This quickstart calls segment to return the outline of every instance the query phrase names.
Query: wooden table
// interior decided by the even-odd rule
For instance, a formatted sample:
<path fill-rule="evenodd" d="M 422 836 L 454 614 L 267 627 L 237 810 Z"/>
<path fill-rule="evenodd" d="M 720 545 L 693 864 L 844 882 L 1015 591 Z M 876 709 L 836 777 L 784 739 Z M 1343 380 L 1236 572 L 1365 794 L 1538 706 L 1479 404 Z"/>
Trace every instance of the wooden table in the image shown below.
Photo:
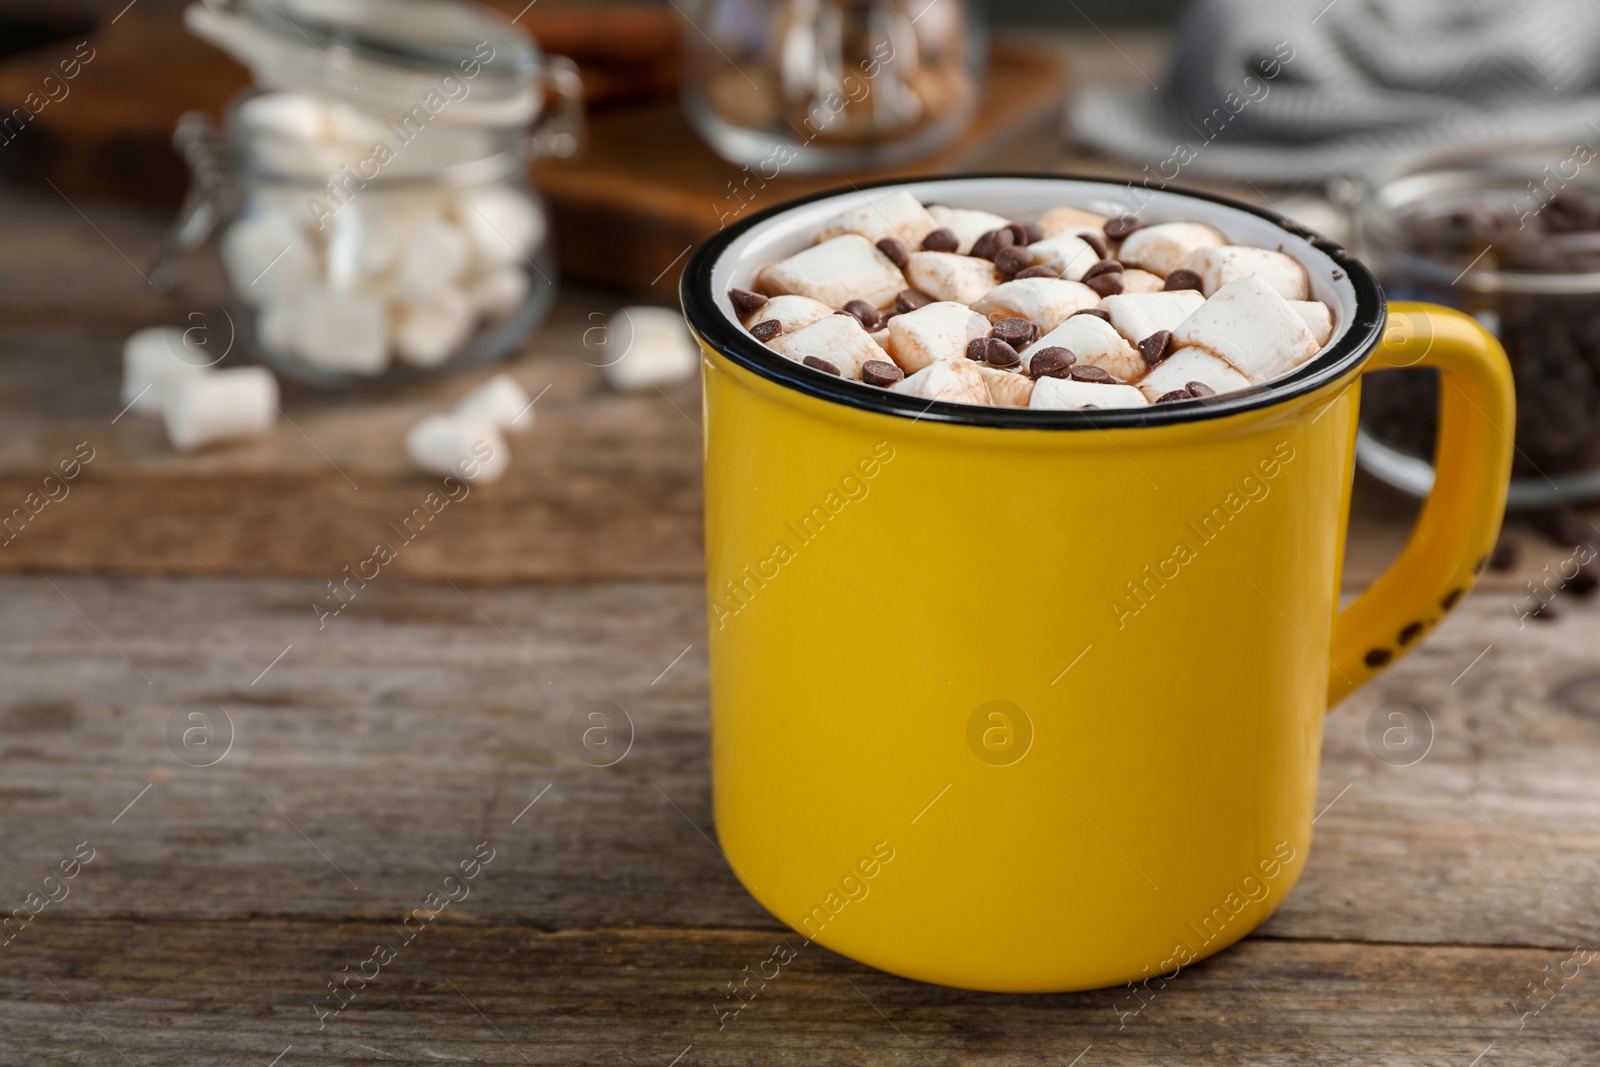
<path fill-rule="evenodd" d="M 189 308 L 149 296 L 139 275 L 164 220 L 96 204 L 0 195 L 0 504 L 10 509 L 83 440 L 96 454 L 67 497 L 46 507 L 0 554 L 0 912 L 62 889 L 45 877 L 65 861 L 76 877 L 0 950 L 0 1064 L 279 1064 L 353 1062 L 586 1064 L 1571 1064 L 1600 1058 L 1596 861 L 1600 854 L 1600 609 L 1572 601 L 1558 622 L 1519 624 L 1513 606 L 1522 581 L 1565 553 L 1526 535 L 1521 572 L 1492 577 L 1418 652 L 1328 716 L 1315 845 L 1303 880 L 1272 921 L 1234 949 L 1188 969 L 1146 1003 L 1125 989 L 1056 996 L 977 995 L 893 978 L 807 945 L 745 895 L 717 851 L 709 812 L 696 386 L 616 396 L 568 342 L 613 296 L 572 290 L 509 370 L 543 398 L 507 479 L 453 506 L 321 630 L 311 604 L 428 490 L 399 455 L 405 426 L 452 401 L 483 375 L 348 397 L 290 390 L 286 422 L 268 440 L 187 458 L 172 454 L 154 420 L 116 414 L 119 343 L 138 324 L 182 321 Z M 335 1015 L 332 983 L 373 967 L 371 953 L 484 842 L 494 851 L 463 899 L 450 904 Z M 1360 478 L 1346 583 L 1365 585 L 1402 541 L 1413 506 Z M 565 741 L 572 710 L 595 698 L 624 706 L 635 728 L 627 757 L 607 769 L 581 763 Z M 1433 731 L 1426 757 L 1402 768 L 1378 760 L 1365 731 L 1398 700 L 1417 706 Z M 727 986 L 783 942 L 798 958 L 725 1028 L 717 1025 Z M 205 724 L 221 758 L 207 766 L 173 736 Z M 1071 40 L 1083 64 L 1121 64 L 1092 37 Z M 1153 65 L 1150 41 L 1124 36 L 1121 49 Z"/>

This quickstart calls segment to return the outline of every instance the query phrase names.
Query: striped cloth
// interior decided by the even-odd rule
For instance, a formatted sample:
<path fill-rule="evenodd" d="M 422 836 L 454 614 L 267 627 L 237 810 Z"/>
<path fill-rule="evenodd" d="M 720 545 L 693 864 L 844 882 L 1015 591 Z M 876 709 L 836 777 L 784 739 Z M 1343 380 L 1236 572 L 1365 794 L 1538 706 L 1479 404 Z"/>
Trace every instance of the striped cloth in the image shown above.
<path fill-rule="evenodd" d="M 1600 0 L 1244 0 L 1194 0 L 1178 25 L 1172 62 L 1160 91 L 1099 88 L 1082 92 L 1067 115 L 1068 133 L 1083 146 L 1140 163 L 1165 181 L 1175 180 L 1174 169 L 1189 177 L 1294 185 L 1365 173 L 1396 152 L 1450 146 L 1576 140 L 1600 150 Z"/>

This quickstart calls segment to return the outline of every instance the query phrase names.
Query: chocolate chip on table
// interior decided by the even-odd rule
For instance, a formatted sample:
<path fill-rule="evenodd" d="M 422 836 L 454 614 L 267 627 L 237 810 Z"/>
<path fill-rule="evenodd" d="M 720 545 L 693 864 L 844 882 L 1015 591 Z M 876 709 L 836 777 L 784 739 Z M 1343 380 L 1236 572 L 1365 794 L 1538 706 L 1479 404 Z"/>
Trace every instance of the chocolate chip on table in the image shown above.
<path fill-rule="evenodd" d="M 1010 277 L 1028 268 L 1031 264 L 1031 257 L 1024 247 L 1011 245 L 1001 249 L 997 254 L 994 261 L 996 268 L 1003 274 Z"/>
<path fill-rule="evenodd" d="M 975 257 L 993 261 L 1000 250 L 1015 243 L 1013 234 L 1006 228 L 988 231 L 979 236 L 970 249 L 969 254 Z"/>
<path fill-rule="evenodd" d="M 781 323 L 774 319 L 756 323 L 750 329 L 750 333 L 759 341 L 764 343 L 769 341 L 781 332 Z"/>
<path fill-rule="evenodd" d="M 1098 275 L 1085 281 L 1084 284 L 1103 297 L 1121 294 L 1125 289 L 1123 275 L 1119 272 Z"/>
<path fill-rule="evenodd" d="M 1203 291 L 1203 280 L 1197 272 L 1184 268 L 1180 268 L 1167 276 L 1164 286 L 1164 291 L 1172 292 L 1173 291 L 1188 290 Z"/>
<path fill-rule="evenodd" d="M 1057 271 L 1047 266 L 1041 265 L 1027 268 L 1015 274 L 1012 280 L 1021 280 L 1031 278 L 1044 278 L 1059 279 L 1060 275 Z"/>
<path fill-rule="evenodd" d="M 1109 311 L 1096 307 L 1080 309 L 1072 314 L 1069 318 L 1076 317 L 1080 315 L 1089 315 L 1100 318 L 1108 323 L 1112 320 Z"/>
<path fill-rule="evenodd" d="M 1031 377 L 1037 379 L 1046 377 L 1061 378 L 1068 377 L 1070 368 L 1076 361 L 1076 355 L 1064 347 L 1052 346 L 1034 353 L 1030 361 L 1028 370 Z"/>
<path fill-rule="evenodd" d="M 895 298 L 895 308 L 897 312 L 902 314 L 911 312 L 934 302 L 931 296 L 918 290 L 908 288 L 900 291 Z"/>
<path fill-rule="evenodd" d="M 838 377 L 841 373 L 839 368 L 832 363 L 814 356 L 808 356 L 802 361 L 803 365 Z"/>
<path fill-rule="evenodd" d="M 1171 352 L 1173 339 L 1172 331 L 1162 330 L 1140 341 L 1138 345 L 1139 350 L 1147 366 L 1153 368 L 1162 362 Z"/>
<path fill-rule="evenodd" d="M 1089 231 L 1085 231 L 1077 234 L 1079 238 L 1091 246 L 1099 259 L 1103 260 L 1109 257 L 1108 247 L 1102 237 Z"/>
<path fill-rule="evenodd" d="M 1092 278 L 1111 273 L 1121 273 L 1124 265 L 1113 259 L 1101 259 L 1088 268 L 1079 281 L 1086 283 Z"/>
<path fill-rule="evenodd" d="M 1188 381 L 1185 386 L 1188 392 L 1195 398 L 1203 398 L 1215 396 L 1218 394 L 1215 389 L 1203 382 L 1195 381 Z"/>
<path fill-rule="evenodd" d="M 950 229 L 946 227 L 941 227 L 932 231 L 925 236 L 921 244 L 922 250 L 936 252 L 955 252 L 959 247 L 960 241 L 956 234 Z"/>
<path fill-rule="evenodd" d="M 1043 227 L 1036 223 L 1026 223 L 1022 227 L 1027 240 L 1018 243 L 1030 244 L 1039 242 L 1045 238 Z"/>
<path fill-rule="evenodd" d="M 899 241 L 891 237 L 887 237 L 877 241 L 876 246 L 897 268 L 904 269 L 908 263 L 908 252 L 905 246 Z"/>
<path fill-rule="evenodd" d="M 1188 400 L 1193 398 L 1187 389 L 1177 389 L 1163 394 L 1156 399 L 1155 403 L 1158 404 Z"/>
<path fill-rule="evenodd" d="M 1135 217 L 1126 215 L 1106 221 L 1103 228 L 1108 239 L 1120 241 L 1129 236 L 1138 229 L 1140 224 Z"/>
<path fill-rule="evenodd" d="M 768 302 L 768 298 L 760 294 L 738 288 L 730 288 L 728 295 L 736 310 L 741 316 L 750 314 L 758 310 Z"/>
<path fill-rule="evenodd" d="M 1120 384 L 1118 379 L 1102 368 L 1092 365 L 1075 365 L 1071 367 L 1069 372 L 1072 379 L 1081 382 L 1100 384 Z"/>
<path fill-rule="evenodd" d="M 891 386 L 905 377 L 904 371 L 891 362 L 879 360 L 870 360 L 863 363 L 863 381 L 868 384 L 883 387 Z"/>
<path fill-rule="evenodd" d="M 854 299 L 847 302 L 842 308 L 842 312 L 851 315 L 861 322 L 862 326 L 869 332 L 875 331 L 883 326 L 884 318 L 878 310 L 866 301 L 859 299 Z"/>
<path fill-rule="evenodd" d="M 1017 366 L 1020 362 L 1020 357 L 1013 346 L 996 338 L 989 338 L 985 354 L 985 360 L 991 366 L 1002 368 L 1009 368 Z"/>
<path fill-rule="evenodd" d="M 1010 317 L 1001 320 L 994 325 L 991 331 L 991 337 L 1002 341 L 1015 349 L 1019 349 L 1033 342 L 1038 336 L 1037 327 L 1027 319 L 1019 317 Z"/>

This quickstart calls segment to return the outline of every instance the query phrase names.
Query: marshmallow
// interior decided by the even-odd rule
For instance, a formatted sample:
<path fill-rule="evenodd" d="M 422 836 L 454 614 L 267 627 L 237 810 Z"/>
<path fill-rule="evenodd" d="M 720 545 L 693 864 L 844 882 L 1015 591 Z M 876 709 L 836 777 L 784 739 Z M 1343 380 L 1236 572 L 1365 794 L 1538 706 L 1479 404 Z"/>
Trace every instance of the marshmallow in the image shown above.
<path fill-rule="evenodd" d="M 383 303 L 374 297 L 353 293 L 311 289 L 301 294 L 292 307 L 295 318 L 293 350 L 305 360 L 327 370 L 371 375 L 382 371 L 389 363 L 389 322 Z"/>
<path fill-rule="evenodd" d="M 287 208 L 243 217 L 228 228 L 221 242 L 222 261 L 235 293 L 247 303 L 258 304 L 270 298 L 288 296 L 297 289 L 318 283 L 320 272 L 316 252 Z"/>
<path fill-rule="evenodd" d="M 264 368 L 252 366 L 201 374 L 170 383 L 164 390 L 162 410 L 168 435 L 174 447 L 182 452 L 221 441 L 263 435 L 270 431 L 277 418 L 278 386 L 272 374 Z"/>
<path fill-rule="evenodd" d="M 869 334 L 874 343 L 887 354 L 889 344 L 890 334 L 886 325 L 878 330 Z"/>
<path fill-rule="evenodd" d="M 1238 277 L 1249 274 L 1259 277 L 1288 300 L 1303 301 L 1309 297 L 1309 280 L 1306 270 L 1298 261 L 1281 252 L 1246 246 L 1222 246 L 1196 249 L 1186 260 L 1185 266 L 1200 275 L 1206 296 L 1211 296 L 1224 285 Z"/>
<path fill-rule="evenodd" d="M 284 355 L 294 355 L 298 342 L 299 313 L 297 308 L 299 293 L 287 299 L 268 301 L 260 307 L 257 317 L 257 341 L 268 352 Z"/>
<path fill-rule="evenodd" d="M 747 329 L 766 321 L 778 321 L 781 333 L 793 332 L 835 314 L 834 310 L 821 302 L 799 295 L 782 295 L 771 298 L 760 308 L 746 316 L 743 321 Z"/>
<path fill-rule="evenodd" d="M 862 367 L 868 360 L 881 360 L 884 353 L 854 316 L 836 313 L 792 333 L 778 336 L 768 343 L 770 348 L 795 362 L 802 362 L 809 357 L 823 360 L 837 368 L 843 378 L 858 380 L 862 377 Z"/>
<path fill-rule="evenodd" d="M 1035 384 L 1029 403 L 1031 409 L 1080 409 L 1091 407 L 1106 409 L 1148 406 L 1148 402 L 1138 388 L 1128 385 L 1081 382 L 1070 378 L 1048 378 L 1040 378 Z"/>
<path fill-rule="evenodd" d="M 976 363 L 963 359 L 959 361 L 938 361 L 928 365 L 891 386 L 892 391 L 948 402 L 992 406 L 991 394 Z"/>
<path fill-rule="evenodd" d="M 1228 240 L 1221 232 L 1208 225 L 1192 222 L 1173 222 L 1149 226 L 1137 230 L 1123 241 L 1118 252 L 1118 259 L 1127 266 L 1136 266 L 1164 277 L 1183 267 L 1192 253 L 1203 247 L 1226 245 Z"/>
<path fill-rule="evenodd" d="M 1169 392 L 1186 388 L 1189 382 L 1198 381 L 1208 386 L 1218 394 L 1226 393 L 1250 386 L 1250 381 L 1225 361 L 1202 349 L 1187 347 L 1175 351 L 1137 383 L 1146 398 L 1153 403 L 1161 396 Z"/>
<path fill-rule="evenodd" d="M 888 320 L 889 341 L 888 350 L 896 364 L 909 375 L 939 361 L 965 361 L 967 344 L 973 339 L 987 336 L 991 325 L 987 319 L 959 302 L 940 301 Z"/>
<path fill-rule="evenodd" d="M 1004 406 L 1024 408 L 1028 407 L 1035 383 L 1025 375 L 1014 371 L 979 365 L 978 369 L 988 389 L 992 403 L 996 406 Z"/>
<path fill-rule="evenodd" d="M 394 286 L 395 294 L 404 299 L 425 301 L 435 298 L 440 291 L 455 284 L 465 274 L 472 252 L 467 236 L 458 228 L 441 218 L 431 218 L 417 226 L 407 241 L 396 268 Z"/>
<path fill-rule="evenodd" d="M 542 215 L 525 194 L 507 185 L 486 185 L 465 190 L 454 211 L 455 221 L 468 237 L 477 262 L 485 267 L 519 264 L 525 266 L 534 249 L 545 239 L 545 225 Z"/>
<path fill-rule="evenodd" d="M 464 417 L 458 414 L 430 415 L 411 427 L 405 438 L 406 454 L 417 466 L 431 474 L 461 477 L 470 482 L 486 484 L 499 480 L 509 466 L 509 449 L 499 429 L 487 420 Z"/>
<path fill-rule="evenodd" d="M 1127 268 L 1122 273 L 1124 287 L 1123 294 L 1137 294 L 1161 292 L 1165 290 L 1165 280 L 1159 276 L 1137 268 Z"/>
<path fill-rule="evenodd" d="M 1150 336 L 1163 330 L 1173 330 L 1206 301 L 1200 293 L 1191 290 L 1141 294 L 1119 294 L 1106 298 L 1101 305 L 1111 316 L 1111 324 L 1122 336 L 1135 345 Z"/>
<path fill-rule="evenodd" d="M 471 283 L 468 292 L 474 307 L 477 311 L 491 319 L 502 319 L 508 317 L 522 307 L 527 298 L 530 286 L 528 277 L 524 269 L 516 266 L 505 266 L 492 269 L 481 275 Z"/>
<path fill-rule="evenodd" d="M 1101 236 L 1107 220 L 1106 216 L 1072 207 L 1064 206 L 1048 210 L 1039 218 L 1038 224 L 1047 239 L 1066 234 L 1077 234 L 1083 232 L 1091 232 Z"/>
<path fill-rule="evenodd" d="M 858 234 L 844 234 L 813 246 L 764 268 L 757 277 L 756 285 L 766 295 L 796 294 L 809 297 L 837 310 L 852 299 L 862 299 L 876 307 L 886 307 L 906 285 L 901 272 L 874 244 Z"/>
<path fill-rule="evenodd" d="M 519 382 L 508 374 L 499 373 L 470 392 L 458 402 L 454 410 L 456 415 L 473 420 L 486 421 L 502 429 L 525 431 L 534 425 L 534 408 L 527 392 Z"/>
<path fill-rule="evenodd" d="M 1003 283 L 991 289 L 972 305 L 972 309 L 994 321 L 1009 317 L 1023 317 L 1039 327 L 1041 333 L 1053 330 L 1077 311 L 1097 306 L 1101 298 L 1099 294 L 1079 282 L 1048 278 L 1026 278 Z"/>
<path fill-rule="evenodd" d="M 884 238 L 893 238 L 910 250 L 919 248 L 924 237 L 940 225 L 911 193 L 902 189 L 883 194 L 863 194 L 867 202 L 841 213 L 824 224 L 818 239 L 824 241 L 846 233 L 858 234 L 875 244 Z"/>
<path fill-rule="evenodd" d="M 202 352 L 190 352 L 185 343 L 185 331 L 170 327 L 152 327 L 137 331 L 128 338 L 123 349 L 122 403 L 127 409 L 150 415 L 161 410 L 165 392 L 177 383 L 203 374 L 213 359 Z"/>
<path fill-rule="evenodd" d="M 413 366 L 437 367 L 459 351 L 471 335 L 475 324 L 475 313 L 471 300 L 461 290 L 446 288 L 436 293 L 432 300 L 401 305 L 398 309 L 395 327 L 395 347 L 401 360 Z"/>
<path fill-rule="evenodd" d="M 1011 223 L 1009 219 L 986 211 L 952 208 L 941 205 L 932 205 L 926 209 L 936 223 L 937 228 L 947 228 L 955 234 L 958 241 L 957 254 L 967 255 L 977 239 L 987 232 L 1005 227 Z"/>
<path fill-rule="evenodd" d="M 1333 332 L 1332 308 L 1318 300 L 1291 301 L 1291 306 L 1302 317 L 1316 342 L 1319 349 L 1326 346 L 1330 340 Z"/>
<path fill-rule="evenodd" d="M 623 307 L 611 316 L 608 326 L 608 344 L 623 355 L 605 367 L 605 374 L 614 389 L 629 391 L 663 385 L 693 377 L 698 369 L 700 357 L 697 345 L 677 311 L 665 308 L 646 306 Z"/>
<path fill-rule="evenodd" d="M 1080 315 L 1070 318 L 1056 329 L 1044 335 L 1024 352 L 1022 366 L 1028 368 L 1035 353 L 1051 347 L 1062 347 L 1072 352 L 1080 364 L 1097 366 L 1118 378 L 1125 380 L 1136 378 L 1145 371 L 1146 365 L 1140 353 L 1106 321 L 1094 315 Z"/>
<path fill-rule="evenodd" d="M 910 254 L 904 274 L 912 286 L 940 301 L 955 301 L 971 305 L 1003 280 L 1003 276 L 989 260 L 946 252 L 916 252 Z"/>
<path fill-rule="evenodd" d="M 1063 278 L 1079 282 L 1090 267 L 1101 259 L 1100 254 L 1090 245 L 1073 234 L 1062 234 L 1029 245 L 1025 248 L 1033 264 L 1046 266 L 1059 272 Z"/>
<path fill-rule="evenodd" d="M 1320 348 L 1308 327 L 1296 309 L 1266 282 L 1254 275 L 1244 275 L 1228 283 L 1174 330 L 1174 345 L 1202 347 L 1226 360 L 1253 382 L 1262 382 L 1292 369 Z"/>

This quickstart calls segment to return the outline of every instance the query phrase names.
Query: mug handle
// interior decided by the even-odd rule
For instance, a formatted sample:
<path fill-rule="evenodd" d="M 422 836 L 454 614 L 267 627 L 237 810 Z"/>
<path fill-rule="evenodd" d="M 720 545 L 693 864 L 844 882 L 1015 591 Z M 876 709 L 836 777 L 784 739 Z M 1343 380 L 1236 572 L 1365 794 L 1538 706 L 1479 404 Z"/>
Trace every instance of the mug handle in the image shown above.
<path fill-rule="evenodd" d="M 1440 399 L 1434 485 L 1406 547 L 1385 573 L 1338 615 L 1332 634 L 1328 702 L 1330 708 L 1413 648 L 1474 585 L 1496 541 L 1504 511 L 1514 447 L 1515 399 L 1511 369 L 1501 344 L 1471 317 L 1448 308 L 1418 303 L 1394 303 L 1389 308 L 1390 326 L 1362 373 L 1408 367 L 1435 367 L 1440 373 Z"/>

